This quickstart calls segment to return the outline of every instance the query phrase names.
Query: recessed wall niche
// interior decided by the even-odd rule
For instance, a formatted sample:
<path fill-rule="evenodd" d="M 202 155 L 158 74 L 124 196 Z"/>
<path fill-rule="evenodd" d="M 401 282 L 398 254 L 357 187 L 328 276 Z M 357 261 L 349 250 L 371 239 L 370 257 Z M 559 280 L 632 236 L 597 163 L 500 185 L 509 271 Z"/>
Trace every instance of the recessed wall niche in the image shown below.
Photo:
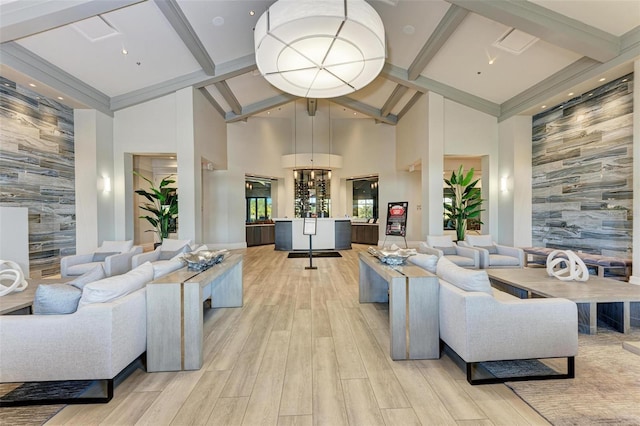
<path fill-rule="evenodd" d="M 46 98 L 9 80 L 0 77 L 0 188 L 0 204 L 9 207 L 27 207 L 29 212 L 29 247 L 30 277 L 35 278 L 59 274 L 60 256 L 75 253 L 76 237 L 75 227 L 76 223 L 75 213 L 74 130 L 73 110 L 52 99 Z"/>
<path fill-rule="evenodd" d="M 532 231 L 533 246 L 538 246 L 626 257 L 631 257 L 632 243 L 632 230 L 633 172 L 632 162 L 633 116 L 633 74 L 629 74 L 533 117 L 533 127 L 532 166 L 533 170 Z"/>

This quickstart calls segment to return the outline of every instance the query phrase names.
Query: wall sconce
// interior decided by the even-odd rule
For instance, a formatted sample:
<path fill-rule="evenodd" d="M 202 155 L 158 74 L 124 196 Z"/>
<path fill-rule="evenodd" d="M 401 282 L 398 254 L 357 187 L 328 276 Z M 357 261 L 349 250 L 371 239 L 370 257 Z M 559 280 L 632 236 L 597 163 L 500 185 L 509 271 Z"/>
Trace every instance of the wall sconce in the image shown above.
<path fill-rule="evenodd" d="M 505 176 L 500 179 L 500 188 L 501 192 L 508 192 L 508 177 Z"/>
<path fill-rule="evenodd" d="M 102 190 L 103 193 L 107 193 L 111 191 L 111 181 L 109 176 L 103 175 L 102 177 L 98 179 L 98 190 Z"/>

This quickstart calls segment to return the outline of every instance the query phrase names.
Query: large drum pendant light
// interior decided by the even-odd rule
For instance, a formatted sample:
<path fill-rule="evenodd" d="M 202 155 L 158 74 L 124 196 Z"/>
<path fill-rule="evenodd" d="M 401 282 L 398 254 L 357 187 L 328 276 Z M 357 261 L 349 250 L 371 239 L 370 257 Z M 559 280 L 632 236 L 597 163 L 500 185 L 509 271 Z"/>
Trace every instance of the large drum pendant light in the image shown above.
<path fill-rule="evenodd" d="M 254 34 L 257 67 L 264 77 L 274 86 L 293 95 L 311 98 L 328 98 L 341 96 L 357 90 L 369 84 L 381 71 L 385 61 L 385 37 L 383 23 L 376 11 L 363 0 L 278 0 L 258 19 Z"/>

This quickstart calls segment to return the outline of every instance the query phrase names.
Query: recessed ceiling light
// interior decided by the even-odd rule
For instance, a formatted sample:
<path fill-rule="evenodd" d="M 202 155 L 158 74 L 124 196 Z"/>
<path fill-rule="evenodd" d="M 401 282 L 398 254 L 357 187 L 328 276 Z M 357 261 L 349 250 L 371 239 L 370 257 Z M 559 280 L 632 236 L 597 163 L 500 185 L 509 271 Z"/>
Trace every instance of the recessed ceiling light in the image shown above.
<path fill-rule="evenodd" d="M 250 10 L 249 13 L 250 16 L 254 16 L 255 15 L 255 11 L 254 10 Z"/>
<path fill-rule="evenodd" d="M 488 63 L 490 64 L 488 65 L 490 65 L 494 64 L 495 60 L 494 59 L 490 59 Z"/>
<path fill-rule="evenodd" d="M 407 35 L 413 35 L 415 32 L 415 27 L 411 25 L 405 25 L 403 28 L 403 32 Z"/>
<path fill-rule="evenodd" d="M 357 113 L 355 112 L 353 112 L 353 115 L 357 115 Z"/>
<path fill-rule="evenodd" d="M 545 109 L 547 106 L 546 105 L 542 105 L 541 108 L 541 109 Z"/>
<path fill-rule="evenodd" d="M 35 87 L 33 88 L 37 87 L 34 83 L 29 83 L 30 88 L 31 87 Z"/>
<path fill-rule="evenodd" d="M 123 47 L 121 51 L 121 52 L 123 55 L 127 55 L 128 53 L 127 49 Z"/>
<path fill-rule="evenodd" d="M 589 93 L 588 96 L 593 96 L 593 93 Z"/>
<path fill-rule="evenodd" d="M 268 116 L 271 112 L 272 111 L 267 111 Z"/>
<path fill-rule="evenodd" d="M 218 27 L 223 25 L 225 21 L 223 17 L 221 16 L 217 16 L 212 19 L 213 26 L 218 26 Z"/>
<path fill-rule="evenodd" d="M 575 93 L 572 92 L 568 93 L 568 96 L 573 96 L 574 94 Z"/>
<path fill-rule="evenodd" d="M 4 84 L 6 87 L 10 87 L 10 84 L 8 83 L 4 83 Z"/>
<path fill-rule="evenodd" d="M 62 100 L 64 100 L 64 98 L 60 96 L 58 96 L 57 99 Z"/>
<path fill-rule="evenodd" d="M 602 82 L 606 80 L 606 78 L 602 77 L 604 78 L 600 78 L 599 81 Z"/>
<path fill-rule="evenodd" d="M 626 82 L 629 80 L 626 78 L 622 80 L 622 82 Z"/>

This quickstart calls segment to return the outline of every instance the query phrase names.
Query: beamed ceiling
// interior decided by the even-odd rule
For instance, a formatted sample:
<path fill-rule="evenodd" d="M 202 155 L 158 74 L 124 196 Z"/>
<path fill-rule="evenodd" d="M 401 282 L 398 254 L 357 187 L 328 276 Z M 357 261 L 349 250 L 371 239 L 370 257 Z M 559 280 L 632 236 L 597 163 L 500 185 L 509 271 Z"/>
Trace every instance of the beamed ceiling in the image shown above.
<path fill-rule="evenodd" d="M 569 93 L 581 94 L 633 70 L 633 61 L 640 58 L 640 0 L 369 0 L 384 22 L 387 41 L 387 59 L 381 75 L 366 87 L 347 96 L 330 99 L 344 117 L 368 117 L 393 126 L 422 94 L 432 91 L 458 103 L 472 107 L 503 120 L 516 114 L 532 114 L 568 99 Z M 254 55 L 253 26 L 273 1 L 171 0 L 0 0 L 0 75 L 25 86 L 34 84 L 41 95 L 64 98 L 63 102 L 75 108 L 92 108 L 110 115 L 117 111 L 191 86 L 200 90 L 229 123 L 257 116 L 292 114 L 292 108 L 284 106 L 296 98 L 273 87 L 257 71 Z"/>

